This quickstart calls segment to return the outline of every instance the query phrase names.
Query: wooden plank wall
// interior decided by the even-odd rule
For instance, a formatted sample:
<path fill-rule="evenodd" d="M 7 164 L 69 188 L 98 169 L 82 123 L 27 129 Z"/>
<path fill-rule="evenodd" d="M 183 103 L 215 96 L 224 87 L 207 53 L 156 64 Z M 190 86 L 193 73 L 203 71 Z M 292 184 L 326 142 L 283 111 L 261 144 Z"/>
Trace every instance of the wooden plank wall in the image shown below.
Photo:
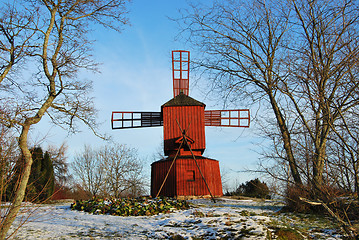
<path fill-rule="evenodd" d="M 177 159 L 161 192 L 160 196 L 205 196 L 210 194 L 195 162 L 193 158 Z M 219 164 L 218 160 L 209 159 L 203 158 L 205 159 L 197 159 L 198 163 L 211 191 L 214 196 L 222 196 L 223 194 L 222 187 Z M 172 158 L 171 160 L 160 161 L 152 163 L 151 180 L 151 195 L 155 197 L 172 162 Z"/>
<path fill-rule="evenodd" d="M 163 107 L 164 142 L 164 146 L 165 154 L 176 149 L 174 142 L 177 138 L 183 136 L 178 126 L 177 121 L 183 130 L 187 129 L 189 125 L 187 136 L 194 140 L 194 142 L 191 147 L 194 150 L 200 150 L 204 151 L 205 147 L 205 136 L 204 113 L 204 106 L 172 106 L 168 107 Z"/>
<path fill-rule="evenodd" d="M 155 198 L 163 182 L 172 162 L 172 161 L 167 160 L 165 161 L 158 161 L 151 164 L 151 196 Z M 173 197 L 176 195 L 175 167 L 176 166 L 173 166 L 167 179 L 160 193 L 160 196 L 164 196 Z"/>
<path fill-rule="evenodd" d="M 210 194 L 206 185 L 195 162 L 191 157 L 187 159 L 180 159 L 176 160 L 176 169 L 177 183 L 176 181 L 177 196 L 201 196 L 210 195 Z M 221 196 L 223 195 L 221 179 L 219 166 L 219 162 L 215 160 L 209 159 L 197 159 L 198 164 L 204 176 L 211 191 L 214 196 Z M 191 172 L 194 172 L 195 177 L 194 182 L 192 179 Z"/>

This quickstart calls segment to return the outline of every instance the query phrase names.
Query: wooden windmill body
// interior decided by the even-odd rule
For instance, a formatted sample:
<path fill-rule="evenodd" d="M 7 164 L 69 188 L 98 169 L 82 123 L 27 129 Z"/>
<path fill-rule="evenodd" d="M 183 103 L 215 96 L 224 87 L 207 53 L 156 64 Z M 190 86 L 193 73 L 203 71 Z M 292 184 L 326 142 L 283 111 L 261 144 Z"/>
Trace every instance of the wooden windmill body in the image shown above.
<path fill-rule="evenodd" d="M 189 51 L 177 50 L 179 51 L 172 51 L 172 65 L 174 98 L 170 100 L 161 106 L 161 112 L 112 112 L 112 128 L 117 129 L 147 127 L 163 126 L 164 134 L 164 153 L 167 158 L 152 163 L 151 168 L 151 196 L 158 196 L 185 197 L 192 196 L 223 196 L 219 164 L 217 160 L 207 158 L 202 155 L 205 150 L 205 126 L 240 127 L 249 127 L 250 118 L 248 109 L 232 110 L 205 110 L 205 104 L 194 99 L 188 96 L 189 90 Z"/>

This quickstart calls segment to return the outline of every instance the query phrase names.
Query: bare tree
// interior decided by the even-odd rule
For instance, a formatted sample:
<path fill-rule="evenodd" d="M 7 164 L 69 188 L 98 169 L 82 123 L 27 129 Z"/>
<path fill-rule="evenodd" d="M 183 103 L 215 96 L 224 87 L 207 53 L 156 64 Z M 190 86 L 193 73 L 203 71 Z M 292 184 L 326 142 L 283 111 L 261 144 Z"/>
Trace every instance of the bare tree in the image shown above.
<path fill-rule="evenodd" d="M 12 177 L 14 173 L 14 169 L 16 161 L 19 157 L 19 152 L 17 146 L 16 140 L 12 131 L 0 125 L 0 201 L 7 199 L 7 188 Z M 0 215 L 3 217 L 3 214 Z"/>
<path fill-rule="evenodd" d="M 16 163 L 20 156 L 19 150 L 18 150 L 16 141 L 15 136 L 12 130 L 4 127 L 5 126 L 0 125 L 0 204 L 2 201 L 6 201 L 12 197 L 12 192 L 8 191 L 11 184 L 11 180 L 15 174 L 15 167 Z M 0 217 L 1 219 L 5 218 L 8 213 L 9 213 L 9 209 L 5 207 L 0 207 Z"/>
<path fill-rule="evenodd" d="M 34 52 L 36 48 L 35 38 L 36 40 L 36 30 L 34 26 L 39 16 L 37 11 L 31 12 L 24 7 L 15 8 L 11 3 L 2 3 L 2 7 L 0 7 L 0 83 L 0 87 L 5 88 L 2 85 L 5 78 L 7 79 L 6 85 L 9 86 L 17 83 L 11 78 L 15 75 L 13 69 L 19 65 L 24 63 Z"/>
<path fill-rule="evenodd" d="M 294 182 L 301 184 L 302 182 L 293 152 L 290 133 L 288 119 L 281 105 L 281 95 L 279 89 L 279 83 L 287 78 L 285 61 L 288 54 L 287 49 L 283 46 L 289 39 L 288 33 L 290 29 L 289 12 L 286 2 L 253 0 L 254 1 L 217 1 L 210 7 L 192 5 L 191 11 L 185 12 L 183 18 L 180 20 L 184 33 L 189 35 L 188 40 L 202 53 L 194 63 L 205 71 L 209 73 L 211 91 L 218 92 L 223 99 L 235 102 L 241 99 L 249 98 L 254 101 L 267 101 L 270 105 L 278 127 L 285 152 L 285 158 L 289 165 Z"/>
<path fill-rule="evenodd" d="M 130 193 L 132 195 L 137 195 L 142 193 L 142 189 L 144 184 L 143 175 L 143 164 L 138 157 L 137 149 L 127 147 L 126 145 L 114 144 L 105 146 L 99 150 L 99 153 L 103 163 L 106 175 L 106 182 L 107 190 L 111 196 L 118 198 L 122 196 L 126 193 Z"/>
<path fill-rule="evenodd" d="M 66 144 L 67 143 L 63 143 L 58 147 L 52 145 L 48 146 L 47 152 L 50 154 L 50 158 L 52 161 L 54 169 L 54 173 L 56 184 L 60 186 L 63 186 L 70 177 L 67 159 L 67 155 L 66 155 L 68 147 Z"/>
<path fill-rule="evenodd" d="M 0 104 L 3 108 L 0 113 L 0 123 L 8 127 L 17 127 L 20 131 L 18 139 L 18 145 L 24 158 L 24 168 L 9 213 L 1 221 L 0 239 L 4 239 L 20 208 L 28 181 L 32 163 L 32 157 L 28 145 L 28 137 L 31 127 L 41 121 L 45 115 L 49 116 L 53 123 L 68 129 L 72 132 L 77 132 L 77 122 L 83 122 L 96 133 L 96 112 L 91 99 L 88 94 L 91 89 L 91 82 L 79 79 L 77 75 L 81 69 L 96 70 L 96 64 L 91 55 L 92 40 L 88 39 L 90 27 L 98 24 L 119 31 L 123 25 L 127 23 L 126 14 L 126 0 L 106 0 L 102 1 L 92 0 L 86 1 L 56 0 L 28 1 L 16 1 L 1 10 L 0 19 L 4 19 L 5 24 L 1 23 L 1 62 L 6 67 L 1 68 L 1 87 L 1 92 Z M 14 63 L 21 62 L 22 56 L 26 57 L 26 68 L 15 72 Z M 19 42 L 12 41 L 17 38 Z M 9 15 L 12 11 L 15 15 Z"/>
<path fill-rule="evenodd" d="M 94 149 L 87 146 L 81 154 L 77 155 L 72 165 L 75 174 L 81 181 L 82 186 L 94 196 L 109 196 L 119 198 L 119 197 L 131 195 L 136 196 L 143 194 L 144 190 L 143 162 L 138 157 L 137 150 L 120 144 L 113 143 L 100 148 Z"/>
<path fill-rule="evenodd" d="M 274 0 L 270 1 L 256 0 L 250 1 L 228 0 L 226 1 L 215 1 L 212 6 L 192 5 L 191 9 L 183 13 L 182 19 L 177 20 L 181 25 L 183 35 L 200 53 L 195 63 L 197 68 L 207 74 L 211 91 L 216 92 L 226 103 L 236 103 L 240 100 L 250 100 L 254 102 L 266 103 L 271 112 L 265 112 L 266 119 L 274 120 L 275 125 L 264 125 L 265 135 L 273 141 L 274 148 L 266 156 L 289 167 L 290 179 L 286 177 L 287 167 L 282 167 L 280 178 L 286 181 L 293 181 L 299 186 L 305 181 L 312 186 L 315 194 L 319 194 L 326 183 L 323 178 L 328 161 L 327 144 L 331 134 L 337 131 L 343 123 L 343 118 L 350 117 L 346 113 L 351 110 L 357 113 L 359 82 L 357 81 L 359 44 L 357 31 L 358 27 L 359 10 L 357 2 L 348 0 L 333 1 L 321 0 L 310 1 L 306 0 L 294 0 L 288 1 Z"/>
<path fill-rule="evenodd" d="M 327 144 L 330 133 L 334 130 L 342 115 L 358 106 L 358 96 L 359 82 L 357 81 L 358 71 L 359 44 L 357 31 L 359 14 L 358 6 L 355 1 L 320 1 L 292 0 L 292 7 L 295 13 L 293 17 L 294 21 L 293 28 L 299 31 L 300 40 L 295 45 L 291 54 L 290 74 L 290 80 L 282 83 L 285 95 L 289 97 L 302 126 L 311 139 L 313 156 L 312 160 L 313 184 L 315 188 L 320 189 L 323 184 L 323 175 L 324 167 L 327 156 Z"/>
<path fill-rule="evenodd" d="M 98 151 L 93 149 L 89 146 L 85 146 L 84 151 L 76 156 L 72 164 L 72 169 L 74 170 L 74 174 L 80 179 L 82 187 L 87 191 L 91 193 L 93 197 L 103 193 L 106 181 L 105 163 L 102 160 L 98 153 Z"/>
<path fill-rule="evenodd" d="M 343 189 L 349 192 L 356 192 L 357 198 L 359 198 L 359 150 L 358 146 L 359 142 L 359 133 L 356 122 L 358 122 L 358 115 L 352 112 L 345 115 L 348 115 L 347 119 L 342 117 L 342 123 L 341 128 L 338 127 L 334 129 L 334 132 L 330 138 L 328 155 L 329 163 L 331 168 L 329 174 L 330 179 L 333 179 L 337 185 L 341 186 Z"/>

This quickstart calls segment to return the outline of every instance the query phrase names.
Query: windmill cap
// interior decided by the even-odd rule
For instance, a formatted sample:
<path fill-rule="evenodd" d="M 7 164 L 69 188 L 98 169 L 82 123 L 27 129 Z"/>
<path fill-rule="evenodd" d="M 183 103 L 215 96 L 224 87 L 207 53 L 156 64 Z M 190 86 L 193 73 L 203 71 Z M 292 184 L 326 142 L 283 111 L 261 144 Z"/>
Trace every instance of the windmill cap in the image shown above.
<path fill-rule="evenodd" d="M 205 104 L 190 97 L 182 93 L 181 93 L 175 97 L 164 104 L 163 103 L 162 107 L 177 106 L 201 106 L 205 107 L 206 106 Z"/>

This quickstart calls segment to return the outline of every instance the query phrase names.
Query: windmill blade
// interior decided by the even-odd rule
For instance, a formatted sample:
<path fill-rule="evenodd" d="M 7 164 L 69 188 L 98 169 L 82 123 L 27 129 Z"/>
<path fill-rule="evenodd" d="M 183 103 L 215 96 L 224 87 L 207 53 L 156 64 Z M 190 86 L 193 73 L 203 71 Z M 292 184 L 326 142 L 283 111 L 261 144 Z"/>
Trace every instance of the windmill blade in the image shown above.
<path fill-rule="evenodd" d="M 212 126 L 231 127 L 244 127 L 248 128 L 250 124 L 250 114 L 249 109 L 238 109 L 236 110 L 206 110 L 205 113 L 205 126 Z"/>
<path fill-rule="evenodd" d="M 172 65 L 173 85 L 173 89 L 174 97 L 175 97 L 181 93 L 186 94 L 184 95 L 189 95 L 189 69 L 190 53 L 189 51 L 179 50 L 175 50 L 173 51 L 172 52 Z"/>
<path fill-rule="evenodd" d="M 112 129 L 138 128 L 145 127 L 150 127 L 163 126 L 163 120 L 161 112 L 125 112 L 114 111 L 112 114 L 111 123 Z"/>

